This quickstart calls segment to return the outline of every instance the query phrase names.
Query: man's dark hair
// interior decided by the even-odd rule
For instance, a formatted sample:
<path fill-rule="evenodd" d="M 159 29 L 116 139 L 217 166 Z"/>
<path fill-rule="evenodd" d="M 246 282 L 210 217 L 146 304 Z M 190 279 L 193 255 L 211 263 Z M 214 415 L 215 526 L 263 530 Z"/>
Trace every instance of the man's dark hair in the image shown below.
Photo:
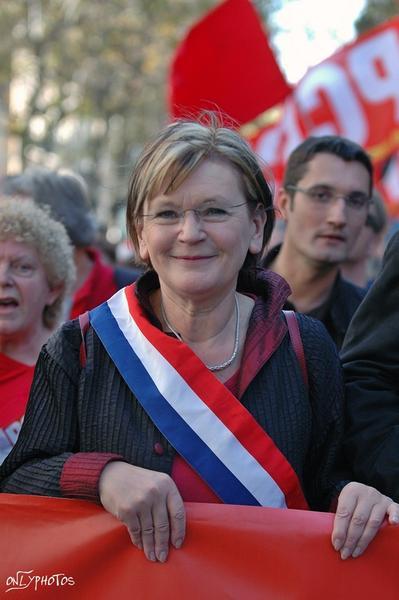
<path fill-rule="evenodd" d="M 354 142 L 345 138 L 333 135 L 327 136 L 309 137 L 293 150 L 288 159 L 283 180 L 283 185 L 286 189 L 290 186 L 296 186 L 301 179 L 305 176 L 309 163 L 318 153 L 326 153 L 334 155 L 346 162 L 356 161 L 362 164 L 367 170 L 370 176 L 370 194 L 371 194 L 373 182 L 373 168 L 370 157 L 361 146 Z"/>

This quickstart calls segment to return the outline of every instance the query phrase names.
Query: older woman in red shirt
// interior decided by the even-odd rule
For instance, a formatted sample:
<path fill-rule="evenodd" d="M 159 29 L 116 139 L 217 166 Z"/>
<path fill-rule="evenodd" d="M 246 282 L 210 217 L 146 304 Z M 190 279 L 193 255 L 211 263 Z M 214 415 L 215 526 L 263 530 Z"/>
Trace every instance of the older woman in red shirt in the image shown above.
<path fill-rule="evenodd" d="M 74 269 L 72 249 L 63 225 L 56 222 L 30 200 L 22 201 L 8 198 L 0 200 L 0 423 L 0 463 L 4 460 L 17 439 L 22 422 L 37 359 L 41 348 L 60 321 L 63 314 L 64 301 L 74 279 Z"/>

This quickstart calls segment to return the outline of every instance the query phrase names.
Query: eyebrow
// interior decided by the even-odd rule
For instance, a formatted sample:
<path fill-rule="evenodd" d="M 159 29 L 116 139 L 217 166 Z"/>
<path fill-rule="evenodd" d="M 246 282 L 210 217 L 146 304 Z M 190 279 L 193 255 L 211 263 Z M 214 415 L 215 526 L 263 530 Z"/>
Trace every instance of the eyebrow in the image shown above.
<path fill-rule="evenodd" d="M 164 195 L 156 200 L 154 198 L 149 204 L 150 206 L 155 204 L 161 207 L 171 205 L 175 206 L 177 202 L 167 196 L 169 195 Z M 200 201 L 198 205 L 202 206 L 203 205 L 210 204 L 216 202 L 225 202 L 229 199 L 223 196 L 216 195 L 211 197 L 210 197 Z"/>
<path fill-rule="evenodd" d="M 336 187 L 335 186 L 328 183 L 317 183 L 310 185 L 308 189 L 314 189 L 312 188 L 322 187 L 338 191 Z M 369 195 L 368 193 L 363 190 L 359 189 L 351 189 L 350 191 L 346 192 L 341 192 L 345 195 L 355 192 L 355 193 L 359 193 Z"/>

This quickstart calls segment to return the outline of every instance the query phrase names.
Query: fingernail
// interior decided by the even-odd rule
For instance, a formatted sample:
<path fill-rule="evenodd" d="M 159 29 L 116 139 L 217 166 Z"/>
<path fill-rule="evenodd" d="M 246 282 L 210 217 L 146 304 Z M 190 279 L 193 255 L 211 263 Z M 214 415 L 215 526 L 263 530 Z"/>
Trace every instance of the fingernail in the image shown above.
<path fill-rule="evenodd" d="M 181 539 L 179 539 L 174 542 L 174 546 L 177 550 L 178 549 L 182 546 L 183 540 Z"/>
<path fill-rule="evenodd" d="M 154 551 L 150 552 L 148 557 L 150 561 L 154 562 L 156 561 L 156 557 L 154 552 L 152 552 Z"/>
<path fill-rule="evenodd" d="M 340 550 L 342 543 L 340 540 L 336 540 L 333 542 L 333 546 L 336 551 Z"/>
<path fill-rule="evenodd" d="M 362 550 L 358 547 L 356 547 L 352 554 L 352 557 L 355 558 L 361 555 L 362 554 Z"/>
<path fill-rule="evenodd" d="M 345 548 L 341 551 L 341 558 L 342 560 L 346 560 L 350 555 L 349 549 Z"/>
<path fill-rule="evenodd" d="M 399 524 L 399 515 L 395 515 L 392 517 L 391 518 L 390 522 L 395 525 Z"/>
<path fill-rule="evenodd" d="M 167 552 L 165 551 L 161 551 L 159 554 L 159 561 L 163 563 L 166 561 L 167 556 Z"/>

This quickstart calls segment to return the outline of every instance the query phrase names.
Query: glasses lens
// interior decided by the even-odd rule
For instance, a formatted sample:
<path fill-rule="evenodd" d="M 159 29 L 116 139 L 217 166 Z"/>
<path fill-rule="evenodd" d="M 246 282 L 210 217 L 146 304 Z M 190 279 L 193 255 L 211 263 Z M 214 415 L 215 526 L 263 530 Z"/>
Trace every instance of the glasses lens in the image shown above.
<path fill-rule="evenodd" d="M 369 202 L 369 196 L 361 192 L 351 192 L 346 198 L 347 203 L 349 207 L 358 210 L 360 210 L 367 206 Z"/>

